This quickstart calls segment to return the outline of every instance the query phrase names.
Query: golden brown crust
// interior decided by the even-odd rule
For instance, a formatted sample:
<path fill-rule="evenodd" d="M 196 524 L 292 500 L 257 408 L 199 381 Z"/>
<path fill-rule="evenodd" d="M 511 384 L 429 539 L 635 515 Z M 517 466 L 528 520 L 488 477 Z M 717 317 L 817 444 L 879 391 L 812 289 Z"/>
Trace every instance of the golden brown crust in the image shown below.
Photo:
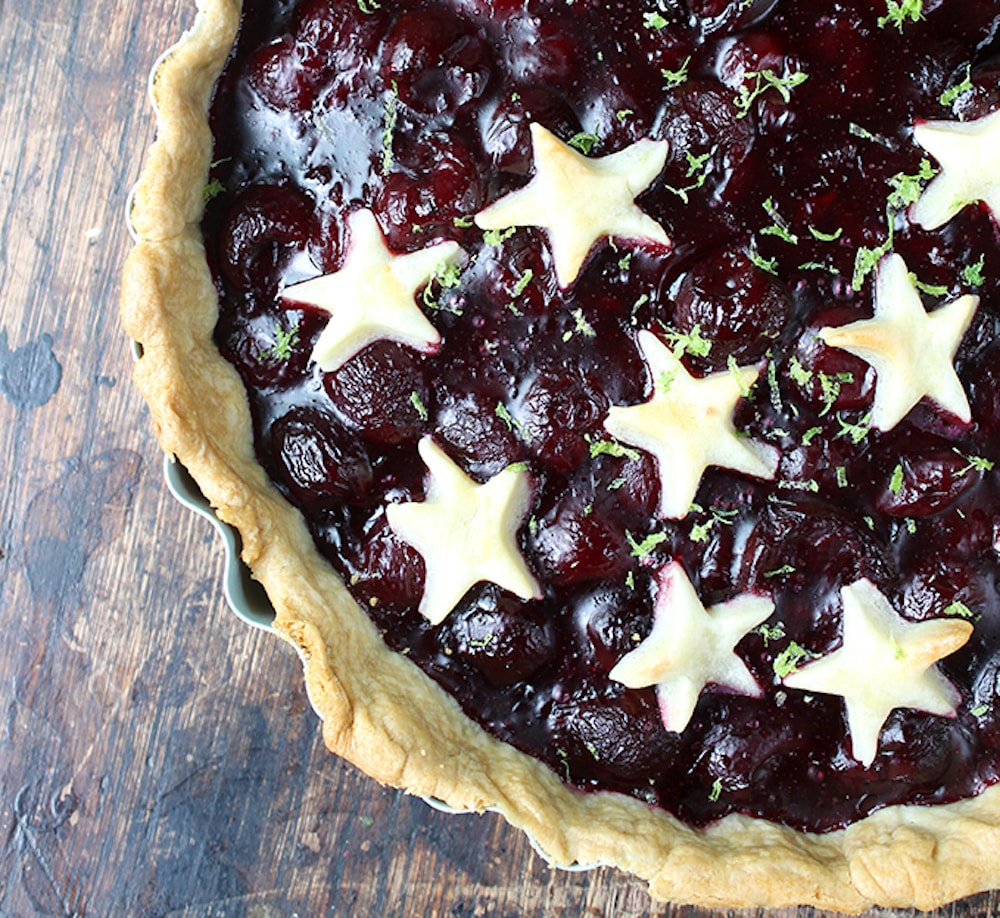
<path fill-rule="evenodd" d="M 212 88 L 237 32 L 240 0 L 202 0 L 194 28 L 161 60 L 152 83 L 159 131 L 135 196 L 131 219 L 138 241 L 125 266 L 121 319 L 128 334 L 143 346 L 134 377 L 149 405 L 161 447 L 185 463 L 223 519 L 241 530 L 245 557 L 277 608 L 276 630 L 300 650 L 311 701 L 322 719 L 326 745 L 380 781 L 469 810 L 495 809 L 528 833 L 556 864 L 612 864 L 647 879 L 653 896 L 671 901 L 717 906 L 809 904 L 853 913 L 873 905 L 930 908 L 1000 883 L 1000 786 L 972 800 L 941 807 L 897 807 L 884 810 L 844 831 L 817 836 L 734 815 L 703 831 L 692 830 L 666 814 L 618 794 L 576 794 L 539 762 L 490 737 L 459 711 L 458 705 L 407 659 L 387 649 L 369 620 L 316 550 L 301 517 L 281 498 L 253 457 L 249 411 L 241 382 L 211 342 L 217 304 L 197 226 L 212 145 L 206 115 Z"/>

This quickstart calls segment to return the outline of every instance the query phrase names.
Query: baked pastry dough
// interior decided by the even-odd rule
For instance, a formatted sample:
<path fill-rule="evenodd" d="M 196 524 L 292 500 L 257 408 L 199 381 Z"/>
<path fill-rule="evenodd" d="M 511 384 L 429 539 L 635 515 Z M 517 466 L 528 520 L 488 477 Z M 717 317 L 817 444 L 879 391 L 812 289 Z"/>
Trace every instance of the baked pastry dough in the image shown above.
<path fill-rule="evenodd" d="M 255 458 L 251 418 L 243 383 L 212 342 L 219 304 L 204 252 L 200 222 L 213 145 L 207 115 L 213 88 L 236 36 L 241 10 L 236 0 L 201 0 L 195 25 L 158 65 L 151 83 L 159 129 L 129 215 L 138 240 L 125 268 L 121 317 L 126 331 L 142 347 L 134 378 L 150 406 L 154 429 L 163 448 L 188 468 L 223 520 L 239 528 L 245 558 L 276 608 L 275 631 L 299 649 L 311 700 L 322 721 L 326 745 L 377 780 L 464 810 L 494 809 L 529 834 L 556 865 L 613 865 L 646 879 L 655 898 L 712 906 L 811 905 L 857 913 L 872 905 L 929 908 L 996 885 L 1000 879 L 1000 787 L 994 786 L 972 799 L 936 806 L 889 806 L 841 830 L 810 834 L 755 818 L 731 814 L 703 828 L 691 828 L 668 813 L 619 793 L 575 791 L 541 762 L 490 736 L 461 711 L 458 704 L 409 660 L 387 648 L 375 626 L 318 550 L 302 518 L 279 493 Z"/>

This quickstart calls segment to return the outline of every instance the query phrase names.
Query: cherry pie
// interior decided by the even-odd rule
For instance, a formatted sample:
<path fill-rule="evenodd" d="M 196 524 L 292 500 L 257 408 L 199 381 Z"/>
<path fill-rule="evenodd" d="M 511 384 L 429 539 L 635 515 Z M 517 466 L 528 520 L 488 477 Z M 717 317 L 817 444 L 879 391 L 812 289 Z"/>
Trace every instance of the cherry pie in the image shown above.
<path fill-rule="evenodd" d="M 194 28 L 155 71 L 159 131 L 131 215 L 139 240 L 126 269 L 123 321 L 144 352 L 136 371 L 163 447 L 181 460 L 243 540 L 244 556 L 277 607 L 276 630 L 299 648 L 328 745 L 378 779 L 462 808 L 497 808 L 559 864 L 614 864 L 648 879 L 654 896 L 711 905 L 932 906 L 1000 883 L 1000 161 L 1000 10 L 989 0 L 250 0 L 205 0 Z"/>

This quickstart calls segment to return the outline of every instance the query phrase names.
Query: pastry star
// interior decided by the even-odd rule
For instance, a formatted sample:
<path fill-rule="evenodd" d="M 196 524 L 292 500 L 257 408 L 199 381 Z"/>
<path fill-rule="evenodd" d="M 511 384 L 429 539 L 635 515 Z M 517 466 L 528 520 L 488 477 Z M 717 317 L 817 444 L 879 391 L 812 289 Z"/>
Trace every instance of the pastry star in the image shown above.
<path fill-rule="evenodd" d="M 874 297 L 874 317 L 838 327 L 823 327 L 818 334 L 827 345 L 844 349 L 866 361 L 876 370 L 877 376 L 871 423 L 880 430 L 891 430 L 925 395 L 967 423 L 972 418 L 966 394 L 953 366 L 954 357 L 979 303 L 979 296 L 965 295 L 930 313 L 926 312 L 901 256 L 893 254 L 883 258 L 878 265 Z"/>
<path fill-rule="evenodd" d="M 653 381 L 654 393 L 649 402 L 632 406 L 611 406 L 604 424 L 605 429 L 619 440 L 650 452 L 657 460 L 661 486 L 660 514 L 665 518 L 683 518 L 688 512 L 705 469 L 711 464 L 761 478 L 773 478 L 777 465 L 777 454 L 767 446 L 738 436 L 732 421 L 734 409 L 742 394 L 758 378 L 757 368 L 740 368 L 733 372 L 719 372 L 699 379 L 692 376 L 672 351 L 651 332 L 640 331 L 638 341 Z"/>
<path fill-rule="evenodd" d="M 336 272 L 287 287 L 283 294 L 286 299 L 316 307 L 329 313 L 332 317 L 314 345 L 312 358 L 323 371 L 334 371 L 372 342 L 387 338 L 426 352 L 434 350 L 440 342 L 440 335 L 423 314 L 414 299 L 417 289 L 428 284 L 440 267 L 458 263 L 462 251 L 456 242 L 443 242 L 413 253 L 397 255 L 389 251 L 374 215 L 368 209 L 353 212 L 348 221 L 350 243 L 343 266 Z"/>
<path fill-rule="evenodd" d="M 419 442 L 418 450 L 430 473 L 425 501 L 389 505 L 386 510 L 389 524 L 398 536 L 418 550 L 423 557 L 426 569 L 424 591 L 419 610 L 433 625 L 441 623 L 473 585 L 482 581 L 492 582 L 524 599 L 540 598 L 541 590 L 521 554 L 517 539 L 517 531 L 527 511 L 531 496 L 527 473 L 509 466 L 484 484 L 479 484 L 467 476 L 429 436 Z"/>
<path fill-rule="evenodd" d="M 941 171 L 927 187 L 912 208 L 910 216 L 913 221 L 929 231 L 945 224 L 968 204 L 981 201 L 989 207 L 995 220 L 1000 221 L 1000 110 L 972 122 L 931 121 L 915 124 L 914 139 L 940 163 Z"/>
<path fill-rule="evenodd" d="M 610 678 L 634 689 L 655 685 L 664 727 L 671 732 L 682 732 L 688 725 L 703 688 L 712 682 L 740 694 L 759 697 L 762 691 L 744 663 L 734 651 L 735 645 L 751 630 L 773 614 L 774 603 L 768 598 L 746 594 L 705 610 L 680 562 L 674 561 L 662 567 L 657 576 L 659 588 L 656 600 L 653 629 L 645 640 L 621 659 L 610 672 Z"/>
<path fill-rule="evenodd" d="M 952 716 L 960 699 L 960 693 L 933 664 L 966 644 L 973 630 L 969 622 L 950 618 L 911 622 L 901 617 L 872 582 L 862 579 L 841 589 L 843 607 L 842 646 L 828 655 L 795 671 L 782 681 L 788 687 L 804 691 L 840 695 L 845 701 L 849 733 L 853 756 L 867 767 L 875 758 L 881 728 L 891 711 L 897 708 L 910 708 L 943 716 Z"/>
<path fill-rule="evenodd" d="M 534 176 L 526 186 L 507 195 L 476 215 L 475 222 L 483 230 L 499 230 L 514 226 L 538 226 L 547 230 L 554 258 L 557 278 L 561 287 L 566 288 L 575 280 L 593 244 L 602 237 L 647 239 L 665 246 L 671 243 L 663 228 L 634 204 L 634 198 L 647 188 L 663 169 L 669 145 L 666 141 L 641 140 L 616 153 L 599 158 L 588 158 L 562 141 L 541 125 L 534 123 L 530 125 L 533 149 Z"/>

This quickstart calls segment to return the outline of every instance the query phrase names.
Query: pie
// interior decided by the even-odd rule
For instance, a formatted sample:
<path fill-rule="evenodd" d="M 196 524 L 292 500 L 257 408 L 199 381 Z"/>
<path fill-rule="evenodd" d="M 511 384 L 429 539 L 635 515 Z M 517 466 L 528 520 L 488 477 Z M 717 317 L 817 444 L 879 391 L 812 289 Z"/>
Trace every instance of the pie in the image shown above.
<path fill-rule="evenodd" d="M 152 87 L 160 128 L 130 214 L 139 241 L 126 266 L 122 317 L 143 352 L 135 372 L 162 446 L 189 469 L 220 514 L 241 532 L 244 557 L 276 606 L 275 630 L 298 648 L 328 746 L 379 780 L 463 809 L 494 808 L 528 833 L 555 864 L 612 864 L 645 878 L 659 899 L 723 906 L 810 904 L 854 913 L 872 905 L 928 908 L 1000 884 L 1000 339 L 1000 11 L 992 0 L 574 0 L 247 0 L 205 0 L 194 27 L 157 67 Z"/>

